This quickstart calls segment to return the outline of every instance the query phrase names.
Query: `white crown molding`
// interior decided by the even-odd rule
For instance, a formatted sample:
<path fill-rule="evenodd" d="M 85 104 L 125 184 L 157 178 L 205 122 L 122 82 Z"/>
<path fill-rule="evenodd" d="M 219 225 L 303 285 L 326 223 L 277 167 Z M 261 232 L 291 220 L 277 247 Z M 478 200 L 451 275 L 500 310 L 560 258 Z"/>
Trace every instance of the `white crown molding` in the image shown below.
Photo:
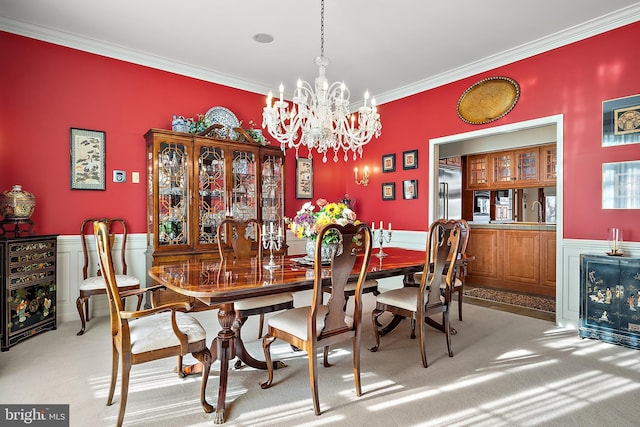
<path fill-rule="evenodd" d="M 456 81 L 548 51 L 609 31 L 640 20 L 640 2 L 628 7 L 542 38 L 502 52 L 428 78 L 375 96 L 379 105 L 399 99 Z"/>
<path fill-rule="evenodd" d="M 489 70 L 590 37 L 640 20 L 640 2 L 630 6 L 562 31 L 465 65 L 376 96 L 379 105 L 399 99 Z M 161 57 L 134 50 L 121 46 L 79 36 L 75 34 L 34 25 L 0 16 L 0 30 L 88 52 L 199 79 L 259 94 L 267 94 L 271 88 L 257 82 L 246 80 Z M 351 107 L 355 109 L 360 106 L 355 102 Z"/>

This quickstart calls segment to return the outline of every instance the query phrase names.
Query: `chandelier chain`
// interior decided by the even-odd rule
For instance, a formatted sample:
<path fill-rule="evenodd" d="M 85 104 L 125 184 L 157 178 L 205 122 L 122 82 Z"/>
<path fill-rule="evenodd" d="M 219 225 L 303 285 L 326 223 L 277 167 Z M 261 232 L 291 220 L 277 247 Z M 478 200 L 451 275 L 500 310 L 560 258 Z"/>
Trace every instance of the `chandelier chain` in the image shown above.
<path fill-rule="evenodd" d="M 321 53 L 320 57 L 324 57 L 324 0 L 321 0 Z"/>

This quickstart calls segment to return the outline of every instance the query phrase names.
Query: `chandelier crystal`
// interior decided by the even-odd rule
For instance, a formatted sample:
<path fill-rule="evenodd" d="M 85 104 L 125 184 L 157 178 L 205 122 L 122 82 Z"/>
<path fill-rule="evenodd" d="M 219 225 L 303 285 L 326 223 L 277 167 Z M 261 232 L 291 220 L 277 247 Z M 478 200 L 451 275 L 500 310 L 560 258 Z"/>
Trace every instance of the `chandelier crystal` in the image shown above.
<path fill-rule="evenodd" d="M 314 61 L 319 68 L 319 74 L 313 87 L 305 81 L 298 80 L 290 106 L 283 98 L 285 87 L 281 84 L 279 88 L 279 100 L 273 100 L 273 93 L 269 93 L 263 113 L 262 127 L 267 129 L 270 135 L 280 142 L 282 151 L 294 147 L 297 159 L 300 146 L 306 146 L 309 151 L 308 157 L 312 159 L 312 151 L 315 150 L 323 155 L 323 162 L 327 162 L 327 153 L 330 149 L 334 151 L 333 161 L 338 162 L 338 151 L 343 150 L 345 162 L 349 152 L 353 152 L 353 158 L 362 157 L 363 147 L 374 137 L 379 137 L 382 126 L 374 97 L 369 103 L 369 92 L 365 93 L 363 106 L 355 113 L 349 112 L 349 102 L 350 92 L 343 82 L 333 82 L 330 86 L 325 75 L 325 68 L 330 62 L 324 55 L 324 0 L 321 0 L 321 54 Z"/>

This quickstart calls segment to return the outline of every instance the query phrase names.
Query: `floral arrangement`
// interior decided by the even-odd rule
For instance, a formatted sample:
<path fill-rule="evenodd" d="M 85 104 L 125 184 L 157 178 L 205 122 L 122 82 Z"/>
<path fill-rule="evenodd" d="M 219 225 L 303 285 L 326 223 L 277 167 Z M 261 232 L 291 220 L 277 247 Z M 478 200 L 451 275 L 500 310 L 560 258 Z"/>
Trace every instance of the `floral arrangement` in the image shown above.
<path fill-rule="evenodd" d="M 208 118 L 203 114 L 197 114 L 197 120 L 192 119 L 194 118 L 189 118 L 188 121 L 190 129 L 189 130 L 190 133 L 198 133 L 202 132 L 212 125 Z"/>
<path fill-rule="evenodd" d="M 315 212 L 315 205 L 310 202 L 305 203 L 302 207 L 296 214 L 294 218 L 285 218 L 285 222 L 298 238 L 304 238 L 314 240 L 316 239 L 319 231 L 325 226 L 332 223 L 335 224 L 345 225 L 350 223 L 357 224 L 361 221 L 356 219 L 356 213 L 345 204 L 341 202 L 328 202 L 324 199 L 319 199 L 315 202 L 319 210 Z M 339 236 L 328 234 L 323 239 L 323 243 L 336 243 Z"/>

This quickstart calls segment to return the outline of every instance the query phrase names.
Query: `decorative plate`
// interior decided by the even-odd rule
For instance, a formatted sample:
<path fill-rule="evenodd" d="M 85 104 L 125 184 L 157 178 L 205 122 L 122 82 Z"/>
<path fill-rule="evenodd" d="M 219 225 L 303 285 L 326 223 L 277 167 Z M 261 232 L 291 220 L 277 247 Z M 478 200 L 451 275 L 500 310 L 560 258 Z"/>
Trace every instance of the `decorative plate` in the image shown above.
<path fill-rule="evenodd" d="M 237 139 L 237 133 L 233 129 L 239 126 L 239 121 L 232 111 L 224 107 L 216 106 L 209 109 L 205 115 L 205 118 L 212 124 L 221 124 L 225 126 L 224 128 L 219 130 L 219 134 L 222 138 L 226 138 L 234 140 Z"/>
<path fill-rule="evenodd" d="M 464 122 L 472 124 L 485 124 L 496 120 L 508 114 L 513 108 L 519 99 L 520 89 L 517 82 L 507 77 L 499 76 L 484 79 L 470 86 L 461 96 L 457 106 L 458 115 Z"/>

